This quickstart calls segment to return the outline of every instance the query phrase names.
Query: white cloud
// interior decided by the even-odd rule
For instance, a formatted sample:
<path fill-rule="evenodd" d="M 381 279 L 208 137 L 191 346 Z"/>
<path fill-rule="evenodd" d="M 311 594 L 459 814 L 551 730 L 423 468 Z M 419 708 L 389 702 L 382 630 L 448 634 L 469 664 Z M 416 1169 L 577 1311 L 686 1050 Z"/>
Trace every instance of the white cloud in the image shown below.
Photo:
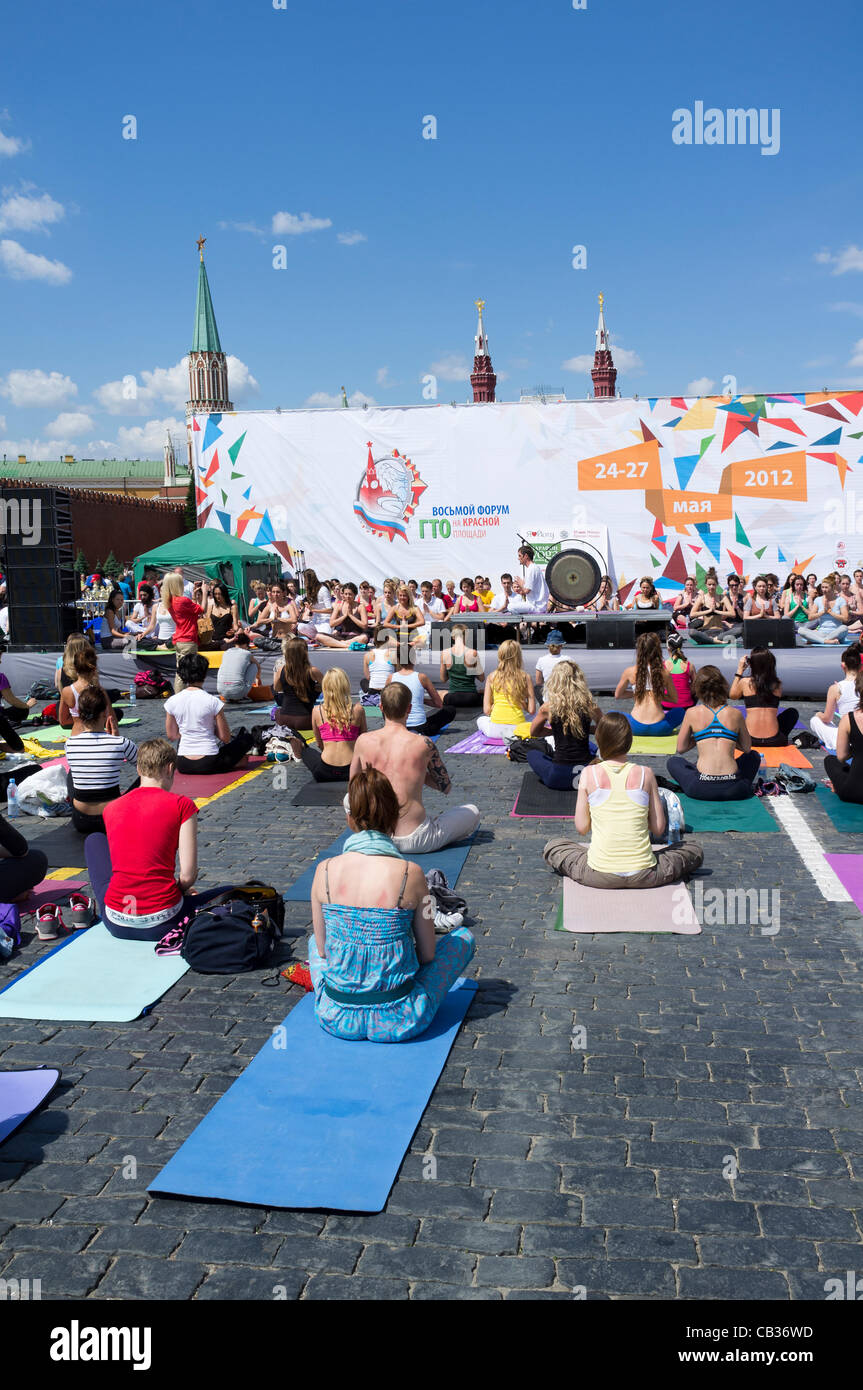
<path fill-rule="evenodd" d="M 849 245 L 841 251 L 835 254 L 827 250 L 816 252 L 814 258 L 817 263 L 832 265 L 832 275 L 840 275 L 852 271 L 863 271 L 863 250 L 855 245 Z"/>
<path fill-rule="evenodd" d="M 0 158 L 5 157 L 11 158 L 29 149 L 30 145 L 30 141 L 25 141 L 16 137 L 11 137 L 6 135 L 0 130 Z"/>
<path fill-rule="evenodd" d="M 0 394 L 10 399 L 15 407 L 55 407 L 65 403 L 77 395 L 77 385 L 68 377 L 56 371 L 47 373 L 39 369 L 26 370 L 18 369 L 10 371 L 6 379 L 0 379 Z"/>
<path fill-rule="evenodd" d="M 17 439 L 0 438 L 0 463 L 5 453 L 8 461 L 16 462 L 19 454 L 25 455 L 27 459 L 33 461 L 57 459 L 59 454 L 57 440 L 43 440 L 26 437 Z"/>
<path fill-rule="evenodd" d="M 0 431 L 5 431 L 6 427 L 6 417 L 0 414 Z"/>
<path fill-rule="evenodd" d="M 830 365 L 834 360 L 832 356 L 823 356 L 818 358 L 812 359 L 804 363 L 805 368 L 810 369 L 823 368 Z"/>
<path fill-rule="evenodd" d="M 376 373 L 376 383 L 385 388 L 390 388 L 395 384 L 389 374 L 389 367 L 385 366 L 378 369 Z"/>
<path fill-rule="evenodd" d="M 852 350 L 852 356 L 848 365 L 854 367 L 863 367 L 863 337 L 857 341 Z"/>
<path fill-rule="evenodd" d="M 428 371 L 441 380 L 457 382 L 469 380 L 471 368 L 463 354 L 451 352 L 431 364 Z"/>
<path fill-rule="evenodd" d="M 851 302 L 838 302 L 828 306 L 831 311 L 849 313 L 859 317 L 863 317 L 863 303 Z"/>
<path fill-rule="evenodd" d="M 90 415 L 85 412 L 65 412 L 58 415 L 56 419 L 46 426 L 46 433 L 51 439 L 66 440 L 76 438 L 88 433 L 93 427 L 93 421 Z"/>
<path fill-rule="evenodd" d="M 348 246 L 367 241 L 367 237 L 359 231 L 344 233 L 337 233 L 337 240 L 342 244 Z"/>
<path fill-rule="evenodd" d="M 35 194 L 32 185 L 24 185 L 16 191 L 9 189 L 3 189 L 4 198 L 0 205 L 0 231 L 13 230 L 28 232 L 35 231 L 44 231 L 47 225 L 57 223 L 65 217 L 65 207 L 45 193 Z"/>
<path fill-rule="evenodd" d="M 217 224 L 220 230 L 232 230 L 250 233 L 264 239 L 268 234 L 265 229 L 258 227 L 255 223 L 245 222 L 221 221 Z"/>
<path fill-rule="evenodd" d="M 123 427 L 119 428 L 116 445 L 110 445 L 111 452 L 109 456 L 124 458 L 136 458 L 161 459 L 166 435 L 169 430 L 173 435 L 185 433 L 185 419 L 167 417 L 162 419 L 152 419 L 142 426 Z"/>
<path fill-rule="evenodd" d="M 131 372 L 127 374 L 129 381 L 115 380 L 96 388 L 93 394 L 98 405 L 110 414 L 131 416 L 144 415 L 165 405 L 176 410 L 183 410 L 189 394 L 188 355 L 169 368 L 158 367 L 152 370 L 144 370 L 137 376 Z M 227 358 L 229 388 L 233 402 L 259 391 L 259 386 L 246 364 L 230 353 Z"/>
<path fill-rule="evenodd" d="M 563 370 L 579 373 L 589 373 L 594 363 L 594 354 L 589 354 L 585 353 L 566 360 L 561 364 Z"/>
<path fill-rule="evenodd" d="M 330 394 L 323 391 L 318 391 L 309 396 L 304 403 L 306 406 L 336 408 L 344 406 L 341 394 Z M 349 407 L 360 407 L 365 404 L 371 406 L 378 404 L 374 398 L 360 391 L 355 391 L 348 397 Z"/>
<path fill-rule="evenodd" d="M 66 284 L 72 277 L 72 271 L 61 262 L 28 252 L 16 241 L 9 239 L 0 240 L 0 264 L 9 278 L 19 280 L 40 280 L 57 285 Z"/>
<path fill-rule="evenodd" d="M 694 380 L 687 384 L 684 394 L 686 396 L 701 396 L 706 395 L 712 392 L 716 384 L 714 379 L 705 376 Z"/>
<path fill-rule="evenodd" d="M 613 360 L 615 367 L 622 371 L 633 371 L 641 369 L 644 364 L 637 353 L 612 342 L 611 347 Z M 563 370 L 571 371 L 577 373 L 589 373 L 594 364 L 594 353 L 585 353 L 566 360 L 561 364 Z"/>
<path fill-rule="evenodd" d="M 272 233 L 279 235 L 296 235 L 326 229 L 332 226 L 331 218 L 316 218 L 306 211 L 298 215 L 285 212 L 277 212 L 272 219 Z"/>

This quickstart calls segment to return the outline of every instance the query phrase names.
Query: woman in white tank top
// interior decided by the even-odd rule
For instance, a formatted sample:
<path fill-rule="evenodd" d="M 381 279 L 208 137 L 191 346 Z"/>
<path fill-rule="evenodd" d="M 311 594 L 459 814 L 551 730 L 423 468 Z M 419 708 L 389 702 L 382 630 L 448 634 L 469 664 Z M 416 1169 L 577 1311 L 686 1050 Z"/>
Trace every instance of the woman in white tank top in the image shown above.
<path fill-rule="evenodd" d="M 845 674 L 843 679 L 829 687 L 824 710 L 812 717 L 810 721 L 810 728 L 830 752 L 835 752 L 837 744 L 838 724 L 843 716 L 858 708 L 863 681 L 861 674 L 861 649 L 856 643 L 842 652 L 841 661 Z"/>

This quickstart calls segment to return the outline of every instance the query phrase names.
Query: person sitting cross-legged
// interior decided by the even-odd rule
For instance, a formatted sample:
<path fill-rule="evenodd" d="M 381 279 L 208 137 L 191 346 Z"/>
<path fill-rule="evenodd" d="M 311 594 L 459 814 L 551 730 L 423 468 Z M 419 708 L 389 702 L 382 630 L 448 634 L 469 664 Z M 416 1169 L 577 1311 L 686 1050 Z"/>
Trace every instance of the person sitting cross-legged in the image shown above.
<path fill-rule="evenodd" d="M 232 737 L 220 698 L 204 690 L 203 685 L 209 669 L 206 659 L 197 652 L 179 657 L 177 665 L 178 676 L 185 688 L 165 701 L 166 736 L 173 741 L 179 740 L 177 770 L 184 774 L 211 774 L 229 772 L 242 760 L 254 742 L 252 734 L 243 727 Z"/>
<path fill-rule="evenodd" d="M 638 638 L 636 644 L 636 662 L 624 670 L 615 691 L 615 698 L 620 699 L 632 689 L 634 696 L 632 713 L 624 715 L 635 734 L 641 736 L 667 736 L 675 733 L 684 718 L 684 709 L 676 705 L 677 694 L 672 676 L 663 663 L 660 639 L 656 632 L 644 632 Z M 669 707 L 664 707 L 662 701 L 670 702 Z"/>
<path fill-rule="evenodd" d="M 423 805 L 423 786 L 449 794 L 451 782 L 445 766 L 431 738 L 410 732 L 405 724 L 412 705 L 411 692 L 404 683 L 394 682 L 383 690 L 380 701 L 385 724 L 382 729 L 361 734 L 356 743 L 350 771 L 351 780 L 364 768 L 372 767 L 383 773 L 391 783 L 398 798 L 400 812 L 393 838 L 398 849 L 407 854 L 428 852 L 469 837 L 480 824 L 480 812 L 474 804 L 468 804 L 447 810 L 435 816 L 429 816 Z"/>
<path fill-rule="evenodd" d="M 706 665 L 695 673 L 694 692 L 698 703 L 687 711 L 678 734 L 677 755 L 667 759 L 668 774 L 678 783 L 685 794 L 700 800 L 733 800 L 750 798 L 754 793 L 754 781 L 760 768 L 760 755 L 751 749 L 751 737 L 741 712 L 728 704 L 730 687 L 717 666 Z M 698 749 L 697 766 L 681 755 L 693 747 Z M 735 758 L 735 749 L 742 750 L 739 759 Z"/>
<path fill-rule="evenodd" d="M 163 737 L 143 742 L 138 748 L 139 786 L 104 807 L 105 833 L 90 834 L 83 845 L 90 881 L 102 921 L 110 934 L 121 939 L 156 942 L 212 898 L 226 891 L 224 885 L 195 894 L 192 886 L 198 876 L 196 810 L 193 800 L 171 792 L 177 761 L 175 749 Z M 179 854 L 179 873 L 174 869 Z"/>
<path fill-rule="evenodd" d="M 843 650 L 840 658 L 843 669 L 843 678 L 829 687 L 824 709 L 810 719 L 810 729 L 831 753 L 836 751 L 838 726 L 834 719 L 841 721 L 842 717 L 857 708 L 858 700 L 856 688 L 856 678 L 861 668 L 861 646 L 855 643 Z"/>
<path fill-rule="evenodd" d="M 312 728 L 317 746 L 311 747 L 295 735 L 289 738 L 295 754 L 309 769 L 316 782 L 348 781 L 353 752 L 357 739 L 367 728 L 365 711 L 361 703 L 352 701 L 348 677 L 340 668 L 332 668 L 323 676 L 323 704 L 315 706 L 312 712 Z"/>
<path fill-rule="evenodd" d="M 439 693 L 427 675 L 415 671 L 412 657 L 413 649 L 406 639 L 399 640 L 399 652 L 396 671 L 388 677 L 384 688 L 398 681 L 411 692 L 411 707 L 407 717 L 407 728 L 413 732 L 429 736 L 437 735 L 454 719 L 455 709 Z M 427 700 L 434 708 L 429 711 L 425 706 Z"/>
<path fill-rule="evenodd" d="M 650 888 L 678 882 L 692 874 L 703 862 L 703 849 L 696 843 L 661 846 L 655 854 L 650 837 L 657 839 L 666 833 L 667 814 L 652 770 L 626 761 L 633 735 L 624 714 L 610 713 L 601 717 L 596 730 L 600 761 L 587 768 L 580 778 L 574 826 L 580 835 L 591 835 L 589 846 L 564 837 L 551 838 L 545 845 L 542 856 L 555 871 L 585 886 L 600 888 Z"/>
<path fill-rule="evenodd" d="M 855 685 L 858 701 L 856 708 L 843 715 L 838 724 L 836 754 L 829 753 L 824 759 L 824 770 L 840 800 L 863 805 L 863 671 L 858 671 L 855 680 Z"/>
<path fill-rule="evenodd" d="M 398 1043 L 426 1032 L 449 989 L 463 973 L 475 953 L 475 939 L 465 927 L 457 927 L 436 941 L 433 914 L 423 869 L 404 856 L 393 837 L 401 812 L 399 797 L 387 777 L 370 765 L 358 771 L 350 783 L 348 821 L 351 831 L 342 853 L 318 865 L 311 892 L 314 934 L 309 944 L 309 967 L 315 994 L 315 1012 L 322 1029 L 343 1039 Z"/>
<path fill-rule="evenodd" d="M 567 790 L 575 787 L 579 773 L 593 760 L 596 750 L 588 738 L 591 725 L 602 717 L 580 667 L 570 660 L 564 660 L 553 667 L 545 685 L 545 699 L 531 725 L 531 737 L 552 736 L 553 749 L 546 753 L 528 747 L 525 755 L 528 763 L 539 780 L 552 789 Z"/>
<path fill-rule="evenodd" d="M 505 741 L 514 737 L 528 719 L 532 719 L 536 711 L 536 701 L 532 682 L 524 669 L 521 644 L 513 639 L 507 639 L 499 647 L 497 668 L 487 680 L 484 687 L 483 714 L 477 718 L 477 727 L 486 739 L 493 741 Z"/>

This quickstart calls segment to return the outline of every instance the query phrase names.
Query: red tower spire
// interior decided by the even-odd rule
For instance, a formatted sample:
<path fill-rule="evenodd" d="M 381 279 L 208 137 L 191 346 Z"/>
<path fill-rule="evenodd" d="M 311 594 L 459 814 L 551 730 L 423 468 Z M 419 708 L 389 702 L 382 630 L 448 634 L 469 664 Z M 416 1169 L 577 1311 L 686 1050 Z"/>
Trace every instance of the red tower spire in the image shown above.
<path fill-rule="evenodd" d="M 613 363 L 609 338 L 604 317 L 604 295 L 599 293 L 599 318 L 596 333 L 596 345 L 594 365 L 591 371 L 595 398 L 614 397 L 617 371 Z"/>
<path fill-rule="evenodd" d="M 495 403 L 496 376 L 492 369 L 487 335 L 484 330 L 482 314 L 485 302 L 478 299 L 475 303 L 478 313 L 478 325 L 475 342 L 474 368 L 470 378 L 473 391 L 473 399 L 475 403 Z"/>

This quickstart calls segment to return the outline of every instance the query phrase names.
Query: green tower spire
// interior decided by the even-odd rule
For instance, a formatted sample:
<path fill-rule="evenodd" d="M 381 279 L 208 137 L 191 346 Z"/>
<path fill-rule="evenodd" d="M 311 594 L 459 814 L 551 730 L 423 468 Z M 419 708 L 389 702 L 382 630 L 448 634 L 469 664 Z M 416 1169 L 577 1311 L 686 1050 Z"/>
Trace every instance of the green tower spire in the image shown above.
<path fill-rule="evenodd" d="M 222 352 L 203 255 L 203 245 L 206 239 L 202 237 L 197 241 L 200 255 L 200 264 L 197 291 L 192 351 Z"/>

